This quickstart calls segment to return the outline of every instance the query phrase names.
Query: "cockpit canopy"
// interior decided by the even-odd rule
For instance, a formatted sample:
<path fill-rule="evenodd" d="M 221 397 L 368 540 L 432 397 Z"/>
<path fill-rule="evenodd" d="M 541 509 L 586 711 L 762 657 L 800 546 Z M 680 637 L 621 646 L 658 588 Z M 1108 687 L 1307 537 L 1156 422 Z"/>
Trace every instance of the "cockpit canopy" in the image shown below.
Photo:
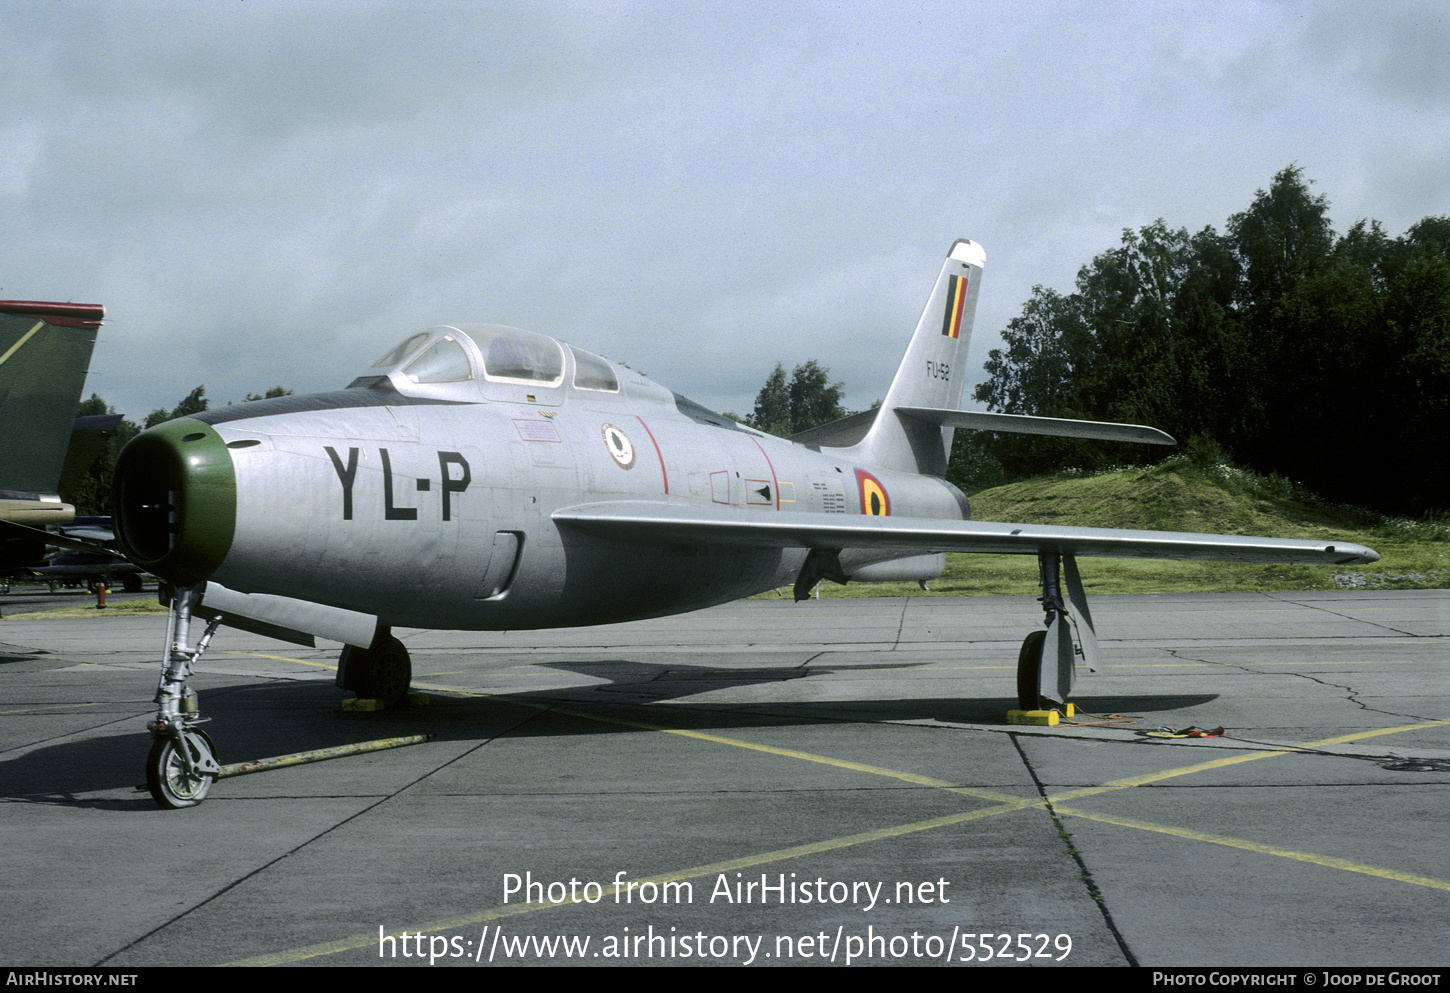
<path fill-rule="evenodd" d="M 386 376 L 405 394 L 475 402 L 483 398 L 553 404 L 560 402 L 552 392 L 569 380 L 573 388 L 593 392 L 619 393 L 619 376 L 611 364 L 603 358 L 540 334 L 501 325 L 441 326 L 409 336 L 381 357 L 368 371 L 367 376 Z"/>

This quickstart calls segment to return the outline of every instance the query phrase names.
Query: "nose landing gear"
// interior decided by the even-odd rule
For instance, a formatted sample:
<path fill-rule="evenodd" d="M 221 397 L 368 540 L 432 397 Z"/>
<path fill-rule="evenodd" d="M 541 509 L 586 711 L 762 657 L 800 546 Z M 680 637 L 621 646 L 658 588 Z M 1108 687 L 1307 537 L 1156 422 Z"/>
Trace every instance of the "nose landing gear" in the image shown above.
<path fill-rule="evenodd" d="M 207 720 L 197 711 L 197 696 L 185 684 L 220 623 L 219 616 L 209 622 L 202 637 L 193 648 L 189 643 L 192 610 L 201 598 L 199 588 L 181 588 L 173 596 L 168 622 L 166 655 L 155 701 L 159 705 L 156 717 L 148 726 L 154 740 L 147 760 L 146 773 L 148 787 L 157 804 L 170 809 L 194 806 L 203 800 L 220 771 L 214 744 L 208 734 L 195 726 Z"/>

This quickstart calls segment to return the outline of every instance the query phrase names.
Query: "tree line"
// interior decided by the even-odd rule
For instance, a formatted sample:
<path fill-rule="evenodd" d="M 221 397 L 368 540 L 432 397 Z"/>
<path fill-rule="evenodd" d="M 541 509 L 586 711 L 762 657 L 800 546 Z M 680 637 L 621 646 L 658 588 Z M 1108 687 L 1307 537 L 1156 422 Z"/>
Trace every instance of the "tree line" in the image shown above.
<path fill-rule="evenodd" d="M 169 420 L 209 410 L 209 401 L 205 394 L 205 386 L 195 388 L 173 408 L 158 408 L 151 411 L 140 426 L 126 417 L 122 419 L 113 438 L 73 493 L 62 495 L 76 506 L 78 515 L 110 515 L 110 493 L 115 461 L 124 445 L 142 431 Z M 77 417 L 118 413 L 95 393 L 78 405 Z M 290 395 L 294 392 L 277 385 L 261 394 L 247 394 L 243 402 Z"/>
<path fill-rule="evenodd" d="M 1450 217 L 1427 217 L 1394 239 L 1376 221 L 1360 220 L 1339 236 L 1330 226 L 1328 198 L 1314 193 L 1300 166 L 1280 171 L 1245 210 L 1228 218 L 1225 231 L 1173 229 L 1163 220 L 1122 234 L 1121 243 L 1081 268 L 1071 293 L 1035 285 L 1021 313 L 1002 332 L 1004 347 L 991 351 L 974 398 L 996 412 L 1149 424 L 1169 431 L 1197 461 L 1228 461 L 1267 475 L 1285 476 L 1328 499 L 1397 514 L 1426 514 L 1450 509 L 1450 279 Z M 1032 475 L 1149 461 L 1159 452 L 1127 444 L 957 431 L 947 478 L 969 491 Z M 744 422 L 782 437 L 844 415 L 841 387 L 814 360 L 796 367 L 790 380 L 778 363 Z"/>
<path fill-rule="evenodd" d="M 1426 217 L 1394 239 L 1375 221 L 1359 220 L 1340 236 L 1331 227 L 1327 197 L 1314 195 L 1300 166 L 1280 171 L 1245 210 L 1228 218 L 1225 231 L 1171 229 L 1164 220 L 1123 233 L 1120 245 L 1102 253 L 1081 269 L 1070 294 L 1038 285 L 984 365 L 989 378 L 974 390 L 974 399 L 999 412 L 1147 424 L 1167 430 L 1198 460 L 1227 460 L 1259 472 L 1287 477 L 1329 499 L 1398 514 L 1440 513 L 1450 507 L 1450 459 L 1444 454 L 1450 433 L 1450 217 Z M 1135 445 L 957 431 L 948 478 L 969 491 L 1028 475 L 1142 462 L 1158 454 Z M 813 360 L 795 366 L 789 379 L 779 362 L 742 421 L 783 437 L 843 416 L 843 385 Z M 115 453 L 142 428 L 124 420 L 119 435 L 75 500 L 82 511 L 105 513 Z M 151 411 L 144 427 L 208 408 L 203 386 L 195 388 L 176 408 Z M 111 412 L 99 395 L 81 404 L 80 415 Z M 247 401 L 291 393 L 278 386 Z"/>
<path fill-rule="evenodd" d="M 1426 217 L 1397 239 L 1389 237 L 1378 222 L 1360 220 L 1341 236 L 1332 231 L 1326 197 L 1313 195 L 1301 167 L 1288 167 L 1242 212 L 1229 217 L 1225 232 L 1173 230 L 1163 221 L 1123 233 L 1122 242 L 1081 269 L 1071 294 L 1036 285 L 1022 311 L 1003 331 L 1004 348 L 991 350 L 975 399 L 1001 412 L 1150 424 L 1165 429 L 1201 456 L 1222 457 L 1261 473 L 1285 476 L 1328 498 L 1394 513 L 1418 514 L 1447 508 L 1450 462 L 1445 453 L 1450 430 L 1450 217 Z M 1145 460 L 1142 447 L 1020 436 L 964 439 L 958 469 L 1016 476 Z"/>

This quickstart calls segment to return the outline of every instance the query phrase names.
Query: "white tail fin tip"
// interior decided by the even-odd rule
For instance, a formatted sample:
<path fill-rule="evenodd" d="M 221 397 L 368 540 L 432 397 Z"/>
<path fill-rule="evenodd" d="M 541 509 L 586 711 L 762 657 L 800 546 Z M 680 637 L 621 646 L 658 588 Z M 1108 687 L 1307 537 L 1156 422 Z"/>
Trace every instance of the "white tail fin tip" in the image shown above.
<path fill-rule="evenodd" d="M 951 259 L 981 268 L 985 268 L 986 254 L 981 245 L 969 240 L 959 240 L 953 246 L 949 254 Z"/>

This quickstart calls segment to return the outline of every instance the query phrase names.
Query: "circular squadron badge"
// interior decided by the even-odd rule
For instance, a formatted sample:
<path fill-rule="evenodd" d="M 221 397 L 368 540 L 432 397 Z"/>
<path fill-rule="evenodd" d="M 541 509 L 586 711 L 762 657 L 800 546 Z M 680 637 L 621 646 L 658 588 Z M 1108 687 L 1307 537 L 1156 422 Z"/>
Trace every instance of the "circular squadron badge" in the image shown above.
<path fill-rule="evenodd" d="M 618 427 L 609 423 L 604 423 L 601 429 L 605 443 L 610 455 L 620 467 L 627 470 L 632 468 L 635 463 L 635 450 L 627 435 Z"/>

